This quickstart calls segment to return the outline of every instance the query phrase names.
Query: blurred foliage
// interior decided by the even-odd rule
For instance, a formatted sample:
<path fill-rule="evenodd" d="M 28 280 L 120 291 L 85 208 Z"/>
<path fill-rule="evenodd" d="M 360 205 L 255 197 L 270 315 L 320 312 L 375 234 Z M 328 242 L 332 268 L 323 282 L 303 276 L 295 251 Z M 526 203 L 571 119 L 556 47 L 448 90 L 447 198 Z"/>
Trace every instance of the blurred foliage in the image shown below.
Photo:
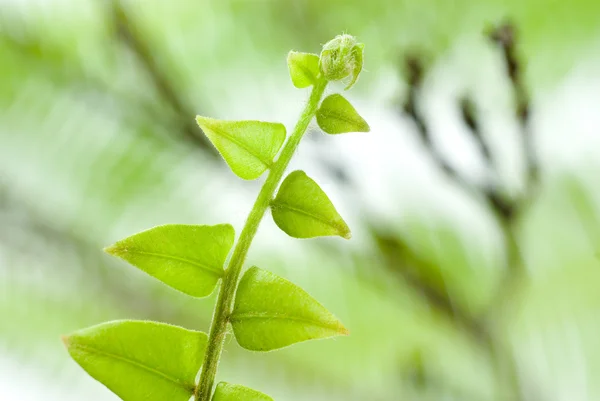
<path fill-rule="evenodd" d="M 291 87 L 284 62 L 288 50 L 317 51 L 321 42 L 345 30 L 365 43 L 366 72 L 355 87 L 360 94 L 353 102 L 372 126 L 372 134 L 339 145 L 315 133 L 298 156 L 341 208 L 355 234 L 351 253 L 335 241 L 297 243 L 286 238 L 266 218 L 249 260 L 299 284 L 337 314 L 348 325 L 352 336 L 337 341 L 297 346 L 276 354 L 248 355 L 229 342 L 220 378 L 262 389 L 278 400 L 496 400 L 513 384 L 523 400 L 598 400 L 600 385 L 592 379 L 600 373 L 598 269 L 599 219 L 597 115 L 600 83 L 597 77 L 600 2 L 588 0 L 558 1 L 337 1 L 230 0 L 226 1 L 27 1 L 0 3 L 0 311 L 0 373 L 0 395 L 7 399 L 113 399 L 69 362 L 58 335 L 95 323 L 124 317 L 149 318 L 206 330 L 215 296 L 193 301 L 102 255 L 102 247 L 137 230 L 164 223 L 213 224 L 231 221 L 240 228 L 259 186 L 249 181 L 240 189 L 193 121 L 195 114 L 294 122 L 306 94 Z M 510 199 L 523 192 L 525 171 L 510 83 L 503 70 L 501 55 L 482 34 L 507 18 L 518 27 L 517 51 L 532 102 L 531 127 L 541 172 L 539 190 L 514 229 L 525 271 L 516 286 L 503 287 L 508 256 L 503 229 L 482 196 L 472 196 L 434 164 L 431 150 L 420 142 L 414 119 L 397 105 L 407 99 L 410 83 L 403 78 L 401 61 L 411 52 L 426 62 L 420 106 L 435 148 L 467 183 L 483 189 L 491 180 L 460 116 L 459 98 L 468 93 L 473 98 L 483 137 L 490 145 L 502 195 Z"/>

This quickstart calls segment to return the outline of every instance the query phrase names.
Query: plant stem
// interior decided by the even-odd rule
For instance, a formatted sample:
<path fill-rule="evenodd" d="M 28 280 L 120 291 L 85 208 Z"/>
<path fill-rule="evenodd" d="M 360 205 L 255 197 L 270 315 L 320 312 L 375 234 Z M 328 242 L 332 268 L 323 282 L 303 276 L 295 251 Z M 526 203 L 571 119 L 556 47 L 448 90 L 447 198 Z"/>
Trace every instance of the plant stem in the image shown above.
<path fill-rule="evenodd" d="M 310 122 L 315 115 L 321 98 L 325 90 L 328 81 L 321 77 L 313 87 L 309 100 L 298 121 L 291 136 L 287 141 L 277 161 L 272 165 L 267 178 L 259 193 L 242 231 L 224 275 L 211 325 L 208 343 L 203 364 L 200 380 L 194 392 L 194 401 L 210 401 L 216 373 L 221 355 L 234 300 L 240 274 L 248 251 L 259 225 L 282 178 L 285 171 Z"/>

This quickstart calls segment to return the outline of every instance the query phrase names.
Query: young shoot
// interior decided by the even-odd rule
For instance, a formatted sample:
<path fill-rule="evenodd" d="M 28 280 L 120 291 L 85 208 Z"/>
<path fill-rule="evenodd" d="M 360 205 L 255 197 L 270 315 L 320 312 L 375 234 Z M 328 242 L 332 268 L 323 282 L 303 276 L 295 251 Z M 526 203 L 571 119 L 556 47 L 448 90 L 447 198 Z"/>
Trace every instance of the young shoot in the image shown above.
<path fill-rule="evenodd" d="M 210 226 L 173 224 L 155 227 L 122 240 L 105 249 L 107 253 L 120 258 L 174 289 L 194 297 L 207 297 L 218 287 L 218 294 L 209 334 L 158 322 L 126 320 L 108 322 L 78 331 L 62 338 L 71 357 L 89 374 L 125 401 L 188 401 L 192 396 L 195 401 L 273 401 L 271 397 L 241 385 L 222 382 L 215 386 L 215 378 L 229 326 L 241 347 L 254 351 L 271 351 L 303 341 L 345 335 L 349 332 L 336 317 L 300 287 L 266 270 L 253 266 L 242 274 L 247 254 L 265 213 L 269 209 L 276 225 L 288 235 L 297 238 L 335 236 L 351 239 L 350 229 L 320 186 L 302 171 L 291 172 L 284 178 L 286 169 L 311 121 L 315 119 L 320 128 L 328 134 L 369 131 L 369 126 L 348 101 L 338 93 L 322 98 L 330 81 L 345 81 L 347 90 L 355 84 L 362 69 L 364 45 L 349 35 L 340 35 L 324 45 L 321 55 L 291 51 L 288 56 L 288 65 L 292 83 L 298 88 L 311 88 L 311 93 L 297 123 L 288 137 L 284 124 L 251 120 L 229 121 L 197 116 L 197 123 L 235 174 L 245 180 L 255 180 L 269 170 L 266 178 L 236 242 L 234 229 L 229 223 Z"/>

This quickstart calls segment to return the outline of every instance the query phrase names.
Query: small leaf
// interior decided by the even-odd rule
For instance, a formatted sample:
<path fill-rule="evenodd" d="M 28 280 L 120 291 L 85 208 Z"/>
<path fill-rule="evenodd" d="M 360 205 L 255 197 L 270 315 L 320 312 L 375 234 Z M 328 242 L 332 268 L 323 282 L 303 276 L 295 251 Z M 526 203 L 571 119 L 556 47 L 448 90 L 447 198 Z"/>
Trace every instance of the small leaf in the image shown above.
<path fill-rule="evenodd" d="M 305 88 L 315 84 L 317 82 L 320 71 L 319 64 L 319 56 L 315 54 L 290 51 L 287 60 L 291 79 L 295 87 L 300 88 Z"/>
<path fill-rule="evenodd" d="M 71 335 L 62 338 L 72 358 L 91 376 L 100 382 L 125 401 L 188 401 L 194 390 L 196 374 L 201 366 L 207 342 L 207 335 L 201 332 L 187 330 L 180 327 L 149 321 L 110 321 L 109 322 L 78 331 Z"/>
<path fill-rule="evenodd" d="M 317 122 L 320 128 L 325 132 L 329 134 L 338 134 L 352 132 L 369 132 L 370 128 L 366 121 L 360 116 L 352 105 L 340 94 L 333 94 L 324 99 L 316 114 Z"/>
<path fill-rule="evenodd" d="M 196 120 L 198 124 L 236 175 L 245 180 L 252 180 L 257 178 L 272 165 L 274 159 L 285 140 L 286 136 L 285 126 L 279 123 L 256 121 L 232 121 L 218 120 L 206 117 L 197 116 Z"/>
<path fill-rule="evenodd" d="M 239 385 L 231 384 L 225 382 L 221 382 L 217 385 L 212 401 L 274 401 L 271 397 L 250 388 Z"/>
<path fill-rule="evenodd" d="M 231 318 L 234 334 L 239 344 L 244 348 L 255 351 L 268 351 L 284 347 L 296 343 L 313 339 L 319 339 L 348 334 L 347 330 L 336 317 L 331 314 L 327 309 L 302 289 L 292 283 L 269 272 L 252 266 L 243 276 L 238 287 L 234 308 Z"/>
<path fill-rule="evenodd" d="M 352 49 L 352 53 L 354 60 L 354 67 L 352 73 L 352 78 L 348 85 L 345 87 L 345 91 L 349 89 L 356 83 L 361 72 L 363 67 L 364 43 L 359 43 Z"/>
<path fill-rule="evenodd" d="M 276 197 L 271 203 L 272 216 L 277 226 L 290 236 L 297 238 L 311 238 L 321 236 L 330 236 L 337 235 L 349 240 L 351 236 L 350 229 L 337 211 L 328 197 L 315 181 L 310 178 L 302 171 L 297 170 L 289 174 L 283 182 Z"/>
<path fill-rule="evenodd" d="M 213 226 L 199 225 L 183 225 L 173 224 L 160 226 L 142 232 L 122 240 L 105 249 L 107 253 L 121 258 L 168 285 L 191 296 L 202 297 L 210 295 L 224 272 L 223 266 L 226 258 L 234 242 L 234 228 L 228 224 L 222 224 Z"/>

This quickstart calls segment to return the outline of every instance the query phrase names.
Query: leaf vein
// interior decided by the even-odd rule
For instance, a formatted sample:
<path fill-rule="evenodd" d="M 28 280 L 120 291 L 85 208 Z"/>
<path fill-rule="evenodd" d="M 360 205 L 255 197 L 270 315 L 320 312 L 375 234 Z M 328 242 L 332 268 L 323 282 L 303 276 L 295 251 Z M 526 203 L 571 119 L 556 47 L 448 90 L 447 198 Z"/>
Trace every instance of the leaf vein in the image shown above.
<path fill-rule="evenodd" d="M 240 141 L 236 138 L 230 135 L 226 132 L 213 126 L 209 128 L 219 135 L 230 141 L 237 146 L 247 151 L 250 155 L 256 159 L 266 167 L 270 168 L 272 161 L 265 160 L 260 154 L 255 153 L 253 149 L 252 149 L 246 144 Z"/>
<path fill-rule="evenodd" d="M 126 252 L 139 254 L 141 255 L 158 257 L 159 258 L 176 260 L 177 261 L 187 263 L 194 266 L 206 271 L 211 274 L 216 276 L 220 278 L 223 274 L 223 272 L 208 265 L 192 260 L 167 254 L 145 251 L 137 249 L 130 250 L 126 250 Z"/>
<path fill-rule="evenodd" d="M 325 118 L 331 118 L 339 120 L 350 124 L 359 125 L 359 126 L 363 125 L 363 121 L 347 116 L 347 114 L 343 113 L 336 112 L 331 110 L 320 110 L 320 114 Z"/>
<path fill-rule="evenodd" d="M 291 205 L 285 202 L 275 199 L 270 206 L 273 208 L 286 208 L 293 212 L 307 216 L 326 224 L 342 232 L 345 231 L 342 226 L 323 217 L 317 214 L 308 211 Z"/>
<path fill-rule="evenodd" d="M 71 347 L 90 353 L 118 360 L 160 377 L 179 386 L 184 388 L 191 393 L 194 392 L 195 384 L 183 382 L 176 378 L 149 366 L 143 364 L 133 359 L 109 352 L 104 351 L 96 348 L 79 344 L 71 344 Z"/>
<path fill-rule="evenodd" d="M 286 315 L 274 313 L 270 314 L 267 312 L 245 312 L 243 313 L 236 313 L 232 314 L 230 318 L 231 322 L 237 321 L 250 320 L 289 320 L 304 323 L 310 324 L 310 325 L 338 332 L 341 331 L 339 327 L 325 324 L 318 320 L 303 317 Z"/>

